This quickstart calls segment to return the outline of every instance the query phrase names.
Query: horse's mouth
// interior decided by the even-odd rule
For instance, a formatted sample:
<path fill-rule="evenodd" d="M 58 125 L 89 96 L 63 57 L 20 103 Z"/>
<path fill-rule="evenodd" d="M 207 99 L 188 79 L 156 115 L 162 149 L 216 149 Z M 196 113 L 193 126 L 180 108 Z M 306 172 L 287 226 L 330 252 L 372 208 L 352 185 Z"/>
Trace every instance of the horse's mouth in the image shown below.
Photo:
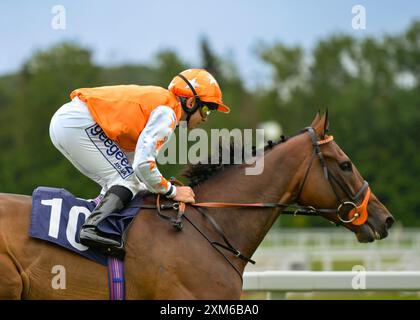
<path fill-rule="evenodd" d="M 359 230 L 355 233 L 357 238 L 359 242 L 363 243 L 367 243 L 372 242 L 376 240 L 380 240 L 385 238 L 386 236 L 387 238 L 388 232 L 385 230 L 382 234 L 375 229 L 369 221 L 368 221 L 363 225 L 361 226 Z"/>

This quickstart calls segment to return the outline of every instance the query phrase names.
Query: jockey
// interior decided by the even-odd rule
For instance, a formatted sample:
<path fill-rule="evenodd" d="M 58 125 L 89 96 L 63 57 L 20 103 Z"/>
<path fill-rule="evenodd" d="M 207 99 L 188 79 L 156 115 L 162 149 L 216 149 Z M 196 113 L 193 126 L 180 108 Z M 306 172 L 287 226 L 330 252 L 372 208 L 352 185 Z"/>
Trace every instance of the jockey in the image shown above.
<path fill-rule="evenodd" d="M 159 151 L 168 140 L 180 121 L 187 121 L 187 128 L 191 129 L 206 121 L 209 114 L 213 111 L 228 113 L 229 109 L 222 101 L 222 94 L 218 83 L 210 73 L 203 69 L 188 69 L 175 76 L 167 89 L 153 86 L 123 85 L 76 89 L 71 94 L 71 102 L 64 104 L 53 116 L 50 125 L 50 136 L 54 145 L 77 169 L 102 187 L 101 193 L 102 199 L 83 225 L 79 235 L 81 243 L 90 247 L 106 248 L 123 246 L 122 240 L 98 232 L 97 227 L 99 223 L 112 213 L 120 212 L 140 190 L 145 189 L 163 195 L 176 201 L 188 203 L 194 202 L 194 191 L 188 186 L 176 187 L 163 177 L 156 165 L 156 159 Z"/>

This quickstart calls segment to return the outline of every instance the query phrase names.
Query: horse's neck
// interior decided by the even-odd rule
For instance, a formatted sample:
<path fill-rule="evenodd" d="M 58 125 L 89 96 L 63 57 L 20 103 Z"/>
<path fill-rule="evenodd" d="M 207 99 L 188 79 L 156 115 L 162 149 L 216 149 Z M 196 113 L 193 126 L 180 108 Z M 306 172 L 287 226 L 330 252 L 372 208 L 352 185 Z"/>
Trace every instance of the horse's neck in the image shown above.
<path fill-rule="evenodd" d="M 265 202 L 274 202 L 289 203 L 293 201 L 294 194 L 301 180 L 301 175 L 297 172 L 302 172 L 301 168 L 305 162 L 305 152 L 294 146 L 303 146 L 299 141 L 305 137 L 297 135 L 293 140 L 277 146 L 264 154 L 264 171 L 258 175 L 245 175 L 245 166 L 233 166 L 223 174 L 207 181 L 195 190 L 197 202 L 205 201 L 246 203 Z M 211 214 L 222 228 L 233 245 L 244 254 L 249 256 L 253 254 L 277 218 L 279 213 L 278 209 L 209 209 Z"/>

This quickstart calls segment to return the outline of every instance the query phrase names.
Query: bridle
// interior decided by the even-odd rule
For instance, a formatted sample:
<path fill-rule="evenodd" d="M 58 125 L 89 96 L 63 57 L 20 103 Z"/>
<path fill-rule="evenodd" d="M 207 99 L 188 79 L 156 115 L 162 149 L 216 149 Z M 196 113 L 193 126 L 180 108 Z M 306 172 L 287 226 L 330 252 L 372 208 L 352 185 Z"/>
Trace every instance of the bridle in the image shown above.
<path fill-rule="evenodd" d="M 313 161 L 316 156 L 318 156 L 325 178 L 328 180 L 339 204 L 338 209 L 313 209 L 320 213 L 336 213 L 339 220 L 343 223 L 350 223 L 356 225 L 361 225 L 365 223 L 368 217 L 367 206 L 371 192 L 367 181 L 364 181 L 358 192 L 353 197 L 346 186 L 341 183 L 332 173 L 327 166 L 325 159 L 321 151 L 321 146 L 333 141 L 333 136 L 329 136 L 323 140 L 317 140 L 317 135 L 312 127 L 308 127 L 303 130 L 303 132 L 309 132 L 313 148 L 312 156 L 296 198 L 298 202 L 312 166 Z M 351 201 L 343 201 L 338 194 L 334 184 L 338 185 L 341 189 Z M 348 213 L 348 219 L 342 218 L 341 214 L 342 210 L 345 206 L 349 206 L 353 208 Z M 365 195 L 359 206 L 356 204 L 359 200 L 365 191 L 366 191 Z"/>
<path fill-rule="evenodd" d="M 188 204 L 203 215 L 213 226 L 217 233 L 222 237 L 224 244 L 212 240 L 186 216 L 183 215 L 187 207 L 185 203 L 176 202 L 169 205 L 160 203 L 160 195 L 157 196 L 156 205 L 149 205 L 143 204 L 140 208 L 157 209 L 158 215 L 162 218 L 170 221 L 176 230 L 181 230 L 183 226 L 182 221 L 183 216 L 225 259 L 232 266 L 242 279 L 242 275 L 236 267 L 224 253 L 218 248 L 222 248 L 233 253 L 237 257 L 245 261 L 256 264 L 251 258 L 245 256 L 231 244 L 224 234 L 223 231 L 213 218 L 204 211 L 203 208 L 283 208 L 282 214 L 320 216 L 323 214 L 336 214 L 340 222 L 344 224 L 363 225 L 368 219 L 367 207 L 371 192 L 367 181 L 364 181 L 358 192 L 353 197 L 349 190 L 335 177 L 329 169 L 321 150 L 321 146 L 325 145 L 333 141 L 333 136 L 328 136 L 323 140 L 318 140 L 315 131 L 312 127 L 307 127 L 300 133 L 309 133 L 311 139 L 313 150 L 311 158 L 295 200 L 299 200 L 313 164 L 315 158 L 318 157 L 325 177 L 328 181 L 336 197 L 339 204 L 337 209 L 327 208 L 316 208 L 312 206 L 306 206 L 295 204 L 273 203 L 240 203 L 218 202 L 205 202 Z M 338 194 L 334 185 L 337 184 L 350 200 L 342 200 Z M 176 210 L 178 213 L 176 217 L 166 216 L 161 211 L 167 209 Z M 348 218 L 343 218 L 341 213 L 347 205 L 351 208 L 347 213 Z M 181 186 L 183 184 L 177 180 L 171 177 L 171 182 Z M 357 205 L 364 192 L 365 194 L 359 206 Z"/>

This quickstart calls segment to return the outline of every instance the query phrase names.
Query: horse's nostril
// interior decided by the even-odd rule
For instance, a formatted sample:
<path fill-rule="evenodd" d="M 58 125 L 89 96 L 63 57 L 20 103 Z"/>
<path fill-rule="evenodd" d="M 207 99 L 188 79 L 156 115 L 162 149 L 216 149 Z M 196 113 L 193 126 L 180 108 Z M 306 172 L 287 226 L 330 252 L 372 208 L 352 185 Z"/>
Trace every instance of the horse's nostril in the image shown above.
<path fill-rule="evenodd" d="M 395 222 L 394 218 L 390 217 L 388 217 L 385 222 L 387 229 L 390 229 L 394 223 Z"/>

